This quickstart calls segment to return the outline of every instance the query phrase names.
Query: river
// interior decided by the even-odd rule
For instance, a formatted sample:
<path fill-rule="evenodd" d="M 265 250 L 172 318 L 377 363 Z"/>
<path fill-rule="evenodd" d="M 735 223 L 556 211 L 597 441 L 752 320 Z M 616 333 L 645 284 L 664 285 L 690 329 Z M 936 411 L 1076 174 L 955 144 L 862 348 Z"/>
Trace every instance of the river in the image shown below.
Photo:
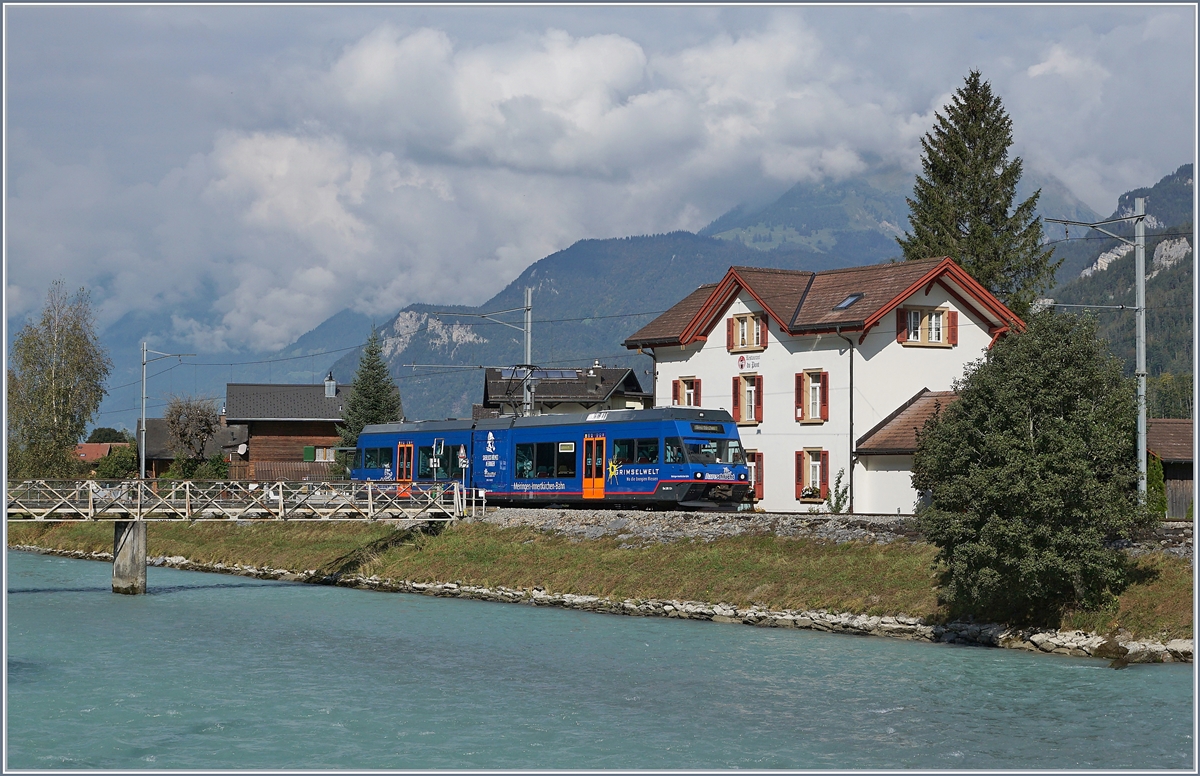
<path fill-rule="evenodd" d="M 147 596 L 127 597 L 110 593 L 110 564 L 9 551 L 7 555 L 7 767 L 11 769 L 670 769 L 745 768 L 758 769 L 996 769 L 1193 768 L 1193 666 L 1137 664 L 1116 672 L 1100 660 L 703 622 L 602 615 L 575 611 L 276 582 L 150 567 Z"/>

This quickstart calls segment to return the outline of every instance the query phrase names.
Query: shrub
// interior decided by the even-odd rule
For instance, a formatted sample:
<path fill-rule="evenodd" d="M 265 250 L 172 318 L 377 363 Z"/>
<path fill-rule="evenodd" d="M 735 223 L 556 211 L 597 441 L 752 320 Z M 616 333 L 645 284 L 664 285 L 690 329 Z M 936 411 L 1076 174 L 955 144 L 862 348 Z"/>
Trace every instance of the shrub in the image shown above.
<path fill-rule="evenodd" d="M 1135 391 L 1132 380 L 1123 377 L 1121 366 L 1095 334 L 1095 320 L 1047 311 L 1032 316 L 1026 330 L 1003 338 L 955 384 L 959 399 L 934 415 L 919 436 L 913 471 L 913 487 L 929 493 L 930 505 L 918 518 L 922 533 L 938 548 L 942 568 L 940 596 L 953 612 L 1015 623 L 1055 623 L 1065 608 L 1090 609 L 1108 604 L 1127 582 L 1128 560 L 1111 543 L 1146 531 L 1155 520 L 1137 492 Z"/>

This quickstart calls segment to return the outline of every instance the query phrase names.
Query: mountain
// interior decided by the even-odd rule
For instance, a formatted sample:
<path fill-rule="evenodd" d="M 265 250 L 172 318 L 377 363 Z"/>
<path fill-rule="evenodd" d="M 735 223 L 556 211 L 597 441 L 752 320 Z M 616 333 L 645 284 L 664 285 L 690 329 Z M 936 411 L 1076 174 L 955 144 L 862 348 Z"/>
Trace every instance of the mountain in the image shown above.
<path fill-rule="evenodd" d="M 733 241 L 764 251 L 786 247 L 819 255 L 832 252 L 857 256 L 863 265 L 902 256 L 896 239 L 909 229 L 907 197 L 911 196 L 916 178 L 893 168 L 878 172 L 837 182 L 798 183 L 772 204 L 755 208 L 739 205 L 712 222 L 698 233 Z M 1100 217 L 1069 190 L 1064 183 L 1052 175 L 1027 170 L 1016 188 L 1016 201 L 1021 202 L 1040 190 L 1037 212 L 1040 216 L 1092 222 Z M 1065 235 L 1064 227 L 1056 224 L 1044 224 L 1047 240 L 1061 240 Z"/>
<path fill-rule="evenodd" d="M 1194 264 L 1192 207 L 1193 167 L 1188 163 L 1150 187 L 1135 189 L 1120 196 L 1111 218 L 1132 214 L 1134 197 L 1146 197 L 1146 290 L 1147 370 L 1152 377 L 1165 374 L 1190 375 L 1193 369 L 1193 280 Z M 1133 305 L 1136 301 L 1133 247 L 1111 238 L 1097 238 L 1095 231 L 1080 231 L 1071 239 L 1075 246 L 1071 268 L 1073 276 L 1053 292 L 1056 303 L 1079 305 Z M 1092 313 L 1097 317 L 1100 334 L 1109 341 L 1111 351 L 1124 361 L 1126 373 L 1133 375 L 1135 363 L 1135 312 L 1130 309 L 1095 308 Z M 1105 227 L 1116 233 L 1133 238 L 1133 225 L 1116 224 Z"/>
<path fill-rule="evenodd" d="M 523 288 L 533 287 L 532 351 L 534 364 L 545 367 L 582 367 L 597 359 L 607 366 L 633 367 L 644 388 L 652 385 L 652 359 L 624 350 L 622 340 L 703 283 L 719 281 L 730 265 L 768 266 L 817 270 L 863 263 L 855 253 L 814 254 L 803 250 L 759 251 L 737 242 L 680 232 L 661 235 L 580 241 L 533 264 L 499 294 L 478 307 L 452 307 L 422 304 L 409 305 L 381 328 L 385 357 L 400 387 L 407 416 L 414 419 L 470 417 L 471 405 L 482 400 L 483 375 L 477 367 L 510 365 L 523 362 L 523 333 L 477 316 L 482 313 L 523 307 Z M 351 380 L 361 351 L 355 350 L 340 358 L 332 369 L 339 382 Z M 520 311 L 496 317 L 520 326 Z"/>
<path fill-rule="evenodd" d="M 1081 217 L 1051 215 L 1075 220 L 1095 222 L 1132 214 L 1135 197 L 1146 198 L 1146 232 L 1148 241 L 1153 235 L 1182 231 L 1191 232 L 1192 214 L 1193 164 L 1185 164 L 1153 185 L 1128 191 L 1119 197 L 1116 209 L 1106 219 L 1097 216 Z M 1062 257 L 1064 261 L 1058 272 L 1059 290 L 1080 276 L 1081 272 L 1095 263 L 1102 255 L 1121 247 L 1121 242 L 1084 227 L 1070 227 L 1067 231 L 1072 239 L 1055 244 L 1056 257 Z M 1135 230 L 1131 223 L 1109 224 L 1103 228 L 1131 239 Z"/>
<path fill-rule="evenodd" d="M 908 210 L 903 189 L 881 188 L 864 177 L 836 182 L 798 183 L 774 202 L 762 208 L 750 210 L 740 205 L 709 224 L 699 234 L 736 242 L 765 252 L 785 248 L 817 255 L 837 254 L 857 256 L 857 263 L 874 263 L 901 256 L 896 240 L 908 226 Z M 911 194 L 911 181 L 907 191 Z"/>
<path fill-rule="evenodd" d="M 696 234 L 686 233 L 581 241 L 530 266 L 504 290 L 478 308 L 414 303 L 383 323 L 385 354 L 404 395 L 405 410 L 413 418 L 466 416 L 482 394 L 482 374 L 467 367 L 509 365 L 523 361 L 522 333 L 477 316 L 482 313 L 522 307 L 524 287 L 534 287 L 533 361 L 542 366 L 586 366 L 596 358 L 610 365 L 635 367 L 644 386 L 650 386 L 651 359 L 626 352 L 620 343 L 633 331 L 704 282 L 716 281 L 734 264 L 817 270 L 882 262 L 901 255 L 894 238 L 908 228 L 906 197 L 912 194 L 912 175 L 884 166 L 869 174 L 837 182 L 797 184 L 772 203 L 734 208 Z M 148 368 L 149 415 L 157 417 L 169 396 L 178 392 L 223 399 L 226 382 L 319 382 L 329 369 L 342 383 L 353 379 L 361 347 L 375 321 L 359 313 L 343 309 L 279 351 L 202 354 L 181 365 L 175 358 L 158 361 Z M 138 407 L 141 341 L 163 352 L 191 352 L 196 348 L 173 338 L 172 311 L 156 315 L 128 314 L 100 335 L 116 363 L 98 424 L 132 428 Z M 1095 215 L 1053 176 L 1026 175 L 1017 191 L 1022 198 L 1041 188 L 1040 212 L 1056 217 L 1095 221 Z M 1089 254 L 1073 262 L 1074 273 L 1095 260 L 1093 246 L 1072 240 L 1055 247 Z M 520 327 L 520 312 L 499 317 Z M 202 319 L 205 311 L 193 310 L 182 316 Z"/>
<path fill-rule="evenodd" d="M 292 344 L 277 351 L 244 351 L 233 354 L 200 353 L 186 358 L 159 358 L 147 365 L 147 417 L 159 417 L 171 395 L 186 395 L 211 399 L 220 404 L 224 402 L 226 382 L 319 383 L 333 363 L 348 350 L 360 346 L 369 335 L 372 320 L 366 316 L 344 309 L 300 337 Z M 94 425 L 134 430 L 140 412 L 141 344 L 147 341 L 150 351 L 173 353 L 192 353 L 198 350 L 195 346 L 173 336 L 171 314 L 128 313 L 101 331 L 100 339 L 113 361 L 113 369 L 107 381 L 108 390 Z"/>

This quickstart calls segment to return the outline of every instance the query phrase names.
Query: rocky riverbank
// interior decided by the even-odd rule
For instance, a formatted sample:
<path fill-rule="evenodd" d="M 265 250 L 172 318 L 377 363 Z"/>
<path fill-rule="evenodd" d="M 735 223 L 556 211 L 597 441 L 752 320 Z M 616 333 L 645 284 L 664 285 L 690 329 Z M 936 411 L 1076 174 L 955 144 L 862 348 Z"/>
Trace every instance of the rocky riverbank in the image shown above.
<path fill-rule="evenodd" d="M 325 575 L 313 570 L 302 571 L 219 563 L 201 565 L 181 556 L 161 557 L 148 558 L 149 565 L 238 575 L 262 579 L 333 585 L 361 589 L 567 608 L 593 612 L 634 616 L 655 616 L 782 628 L 798 628 L 856 635 L 872 635 L 923 641 L 997 647 L 1111 660 L 1116 668 L 1132 663 L 1193 662 L 1193 640 L 1176 639 L 1165 643 L 1133 640 L 1119 631 L 1113 638 L 1085 632 L 1044 629 L 1011 629 L 1001 625 L 964 622 L 928 624 L 914 617 L 857 615 L 825 611 L 771 610 L 756 607 L 740 608 L 724 603 L 646 599 L 615 600 L 596 596 L 550 593 L 539 587 L 522 590 L 503 587 L 489 588 L 452 582 L 426 583 L 358 575 Z M 13 546 L 9 548 L 84 559 L 112 561 L 112 554 L 103 552 L 56 551 L 30 546 Z M 861 527 L 844 526 L 834 530 L 860 530 L 880 534 Z M 607 530 L 624 530 L 628 525 Z M 610 522 L 621 519 L 609 515 Z M 507 519 L 522 519 L 510 514 Z"/>

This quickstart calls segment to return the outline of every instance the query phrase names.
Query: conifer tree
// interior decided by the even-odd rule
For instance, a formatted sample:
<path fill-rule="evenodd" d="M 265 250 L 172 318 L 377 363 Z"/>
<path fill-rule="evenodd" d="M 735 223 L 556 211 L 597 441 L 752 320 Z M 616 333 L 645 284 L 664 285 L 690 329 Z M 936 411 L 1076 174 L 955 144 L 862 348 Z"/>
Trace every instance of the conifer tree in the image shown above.
<path fill-rule="evenodd" d="M 1060 261 L 1052 262 L 1053 248 L 1043 248 L 1042 224 L 1035 212 L 1041 189 L 1014 208 L 1015 190 L 1022 173 L 1022 160 L 1018 157 L 1009 161 L 1008 152 L 1012 142 L 1012 121 L 978 70 L 972 70 L 943 113 L 938 113 L 936 126 L 923 138 L 922 174 L 917 176 L 913 197 L 908 200 L 912 233 L 897 239 L 907 260 L 950 256 L 1019 316 L 1025 316 L 1036 297 L 1051 286 Z"/>
<path fill-rule="evenodd" d="M 400 392 L 390 374 L 386 363 L 382 357 L 382 348 L 378 333 L 374 328 L 363 350 L 351 388 L 351 393 L 343 406 L 342 416 L 343 424 L 338 427 L 341 446 L 355 447 L 359 435 L 364 427 L 371 424 L 396 422 L 402 419 L 402 406 Z"/>

